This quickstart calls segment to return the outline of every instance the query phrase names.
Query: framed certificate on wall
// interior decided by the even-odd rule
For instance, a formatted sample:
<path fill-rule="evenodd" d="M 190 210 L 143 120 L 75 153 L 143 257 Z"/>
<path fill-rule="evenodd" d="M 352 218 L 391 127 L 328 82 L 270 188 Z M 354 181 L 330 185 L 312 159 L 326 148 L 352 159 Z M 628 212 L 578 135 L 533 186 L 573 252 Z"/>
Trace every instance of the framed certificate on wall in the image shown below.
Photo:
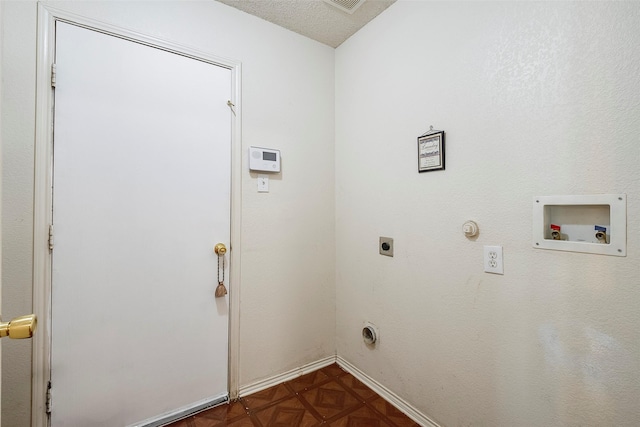
<path fill-rule="evenodd" d="M 418 172 L 424 172 L 445 169 L 445 131 L 431 131 L 419 137 L 418 138 Z"/>

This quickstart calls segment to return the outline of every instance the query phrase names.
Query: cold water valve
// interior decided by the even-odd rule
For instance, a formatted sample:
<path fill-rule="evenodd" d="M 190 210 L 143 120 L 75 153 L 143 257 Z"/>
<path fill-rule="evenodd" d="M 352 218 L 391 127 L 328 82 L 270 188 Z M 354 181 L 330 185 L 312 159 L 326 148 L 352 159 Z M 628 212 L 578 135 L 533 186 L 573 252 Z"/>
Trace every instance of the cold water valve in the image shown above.
<path fill-rule="evenodd" d="M 595 236 L 598 243 L 606 244 L 607 243 L 606 236 L 606 227 L 595 225 L 594 230 L 595 228 Z"/>

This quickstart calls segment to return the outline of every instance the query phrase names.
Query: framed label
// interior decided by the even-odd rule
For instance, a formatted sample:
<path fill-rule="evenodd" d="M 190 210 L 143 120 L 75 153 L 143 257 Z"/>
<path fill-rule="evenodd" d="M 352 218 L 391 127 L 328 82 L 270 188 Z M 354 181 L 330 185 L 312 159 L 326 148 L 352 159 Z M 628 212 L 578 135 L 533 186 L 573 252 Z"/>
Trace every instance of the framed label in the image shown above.
<path fill-rule="evenodd" d="M 436 131 L 431 133 L 418 137 L 418 172 L 424 172 L 436 170 L 445 170 L 445 131 Z"/>

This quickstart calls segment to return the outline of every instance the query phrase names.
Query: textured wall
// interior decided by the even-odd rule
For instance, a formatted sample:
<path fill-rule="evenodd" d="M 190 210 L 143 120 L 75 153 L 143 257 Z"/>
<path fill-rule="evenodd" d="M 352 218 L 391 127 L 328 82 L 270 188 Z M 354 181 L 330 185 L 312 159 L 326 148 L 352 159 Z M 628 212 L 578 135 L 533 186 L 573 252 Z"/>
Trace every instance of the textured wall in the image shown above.
<path fill-rule="evenodd" d="M 334 354 L 334 195 L 333 191 L 334 91 L 334 53 L 333 49 L 217 2 L 196 2 L 182 1 L 144 2 L 56 2 L 51 4 L 81 15 L 243 62 L 243 157 L 251 144 L 282 149 L 282 173 L 271 178 L 269 194 L 257 194 L 256 177 L 250 174 L 244 161 L 242 184 L 242 234 L 240 384 L 245 385 Z M 37 2 L 2 2 L 4 14 L 1 28 L 4 32 L 2 104 L 3 124 L 3 313 L 5 317 L 31 312 L 31 251 L 33 203 L 33 166 Z M 30 376 L 30 342 L 10 342 L 3 346 L 3 425 L 13 427 L 29 426 Z"/>
<path fill-rule="evenodd" d="M 341 355 L 445 426 L 640 425 L 640 239 L 640 49 L 640 2 L 501 2 L 431 2 L 399 1 L 336 50 L 336 146 L 337 350 Z M 628 257 L 616 257 L 532 249 L 532 199 L 535 195 L 622 193 L 628 194 Z M 431 126 L 447 130 L 446 171 L 417 174 L 417 137 Z M 482 245 L 504 245 L 504 277 L 482 273 Z M 379 326 L 381 339 L 375 350 L 366 347 L 359 336 L 364 320 Z M 377 254 L 378 236 L 395 237 L 395 258 L 383 257 Z M 469 218 L 478 221 L 481 232 L 476 241 L 465 239 L 460 226 Z"/>
<path fill-rule="evenodd" d="M 35 110 L 36 2 L 2 2 L 0 4 L 3 9 L 0 29 L 3 33 L 3 45 L 1 61 L 3 65 L 1 110 L 2 120 L 2 311 L 3 320 L 32 313 L 32 267 L 33 179 Z M 31 385 L 31 340 L 5 340 L 2 347 L 2 426 L 26 427 L 30 425 Z"/>

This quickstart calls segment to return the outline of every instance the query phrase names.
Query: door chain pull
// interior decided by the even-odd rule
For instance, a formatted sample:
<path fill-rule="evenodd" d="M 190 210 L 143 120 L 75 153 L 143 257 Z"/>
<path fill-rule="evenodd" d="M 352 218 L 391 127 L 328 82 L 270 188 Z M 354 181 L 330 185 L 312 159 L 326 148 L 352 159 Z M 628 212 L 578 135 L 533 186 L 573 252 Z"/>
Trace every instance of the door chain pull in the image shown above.
<path fill-rule="evenodd" d="M 227 290 L 224 284 L 224 267 L 225 265 L 224 256 L 226 252 L 226 247 L 222 244 L 217 244 L 214 249 L 218 257 L 218 269 L 217 267 L 218 285 L 215 291 L 215 297 L 218 298 L 223 297 L 227 294 Z M 220 279 L 220 260 L 222 257 L 222 279 Z"/>

